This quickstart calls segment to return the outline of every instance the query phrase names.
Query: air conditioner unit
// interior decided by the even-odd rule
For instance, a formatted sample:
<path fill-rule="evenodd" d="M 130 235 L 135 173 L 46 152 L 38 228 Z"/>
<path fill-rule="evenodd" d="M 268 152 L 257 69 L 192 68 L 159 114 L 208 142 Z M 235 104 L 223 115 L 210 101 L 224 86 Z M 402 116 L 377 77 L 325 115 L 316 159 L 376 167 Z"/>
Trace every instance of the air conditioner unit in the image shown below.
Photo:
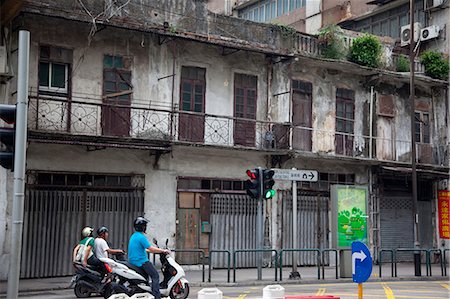
<path fill-rule="evenodd" d="M 435 8 L 443 4 L 445 0 L 425 0 L 424 2 L 425 6 L 425 10 L 429 10 L 430 9 Z"/>
<path fill-rule="evenodd" d="M 410 28 L 410 24 L 401 27 L 401 45 L 402 47 L 406 46 L 410 44 L 410 39 L 411 35 Z M 414 23 L 414 40 L 416 43 L 419 39 L 421 25 L 419 22 L 415 22 L 417 23 Z"/>
<path fill-rule="evenodd" d="M 424 41 L 432 39 L 439 37 L 440 27 L 436 25 L 434 25 L 421 29 L 420 38 L 421 41 Z"/>

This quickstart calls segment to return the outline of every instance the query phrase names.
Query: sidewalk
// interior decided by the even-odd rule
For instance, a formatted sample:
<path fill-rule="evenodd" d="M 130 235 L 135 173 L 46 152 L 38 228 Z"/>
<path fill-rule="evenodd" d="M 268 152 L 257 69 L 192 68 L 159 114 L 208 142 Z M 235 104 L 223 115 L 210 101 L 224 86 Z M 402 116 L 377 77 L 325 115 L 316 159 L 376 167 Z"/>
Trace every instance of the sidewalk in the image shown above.
<path fill-rule="evenodd" d="M 279 270 L 277 276 L 278 281 L 275 283 L 275 269 L 271 268 L 264 268 L 261 281 L 256 281 L 257 271 L 255 268 L 249 269 L 236 269 L 236 283 L 233 283 L 233 269 L 230 270 L 230 283 L 227 283 L 227 271 L 222 269 L 211 271 L 211 282 L 208 283 L 208 268 L 205 269 L 205 282 L 202 282 L 202 270 L 186 270 L 186 277 L 192 287 L 231 286 L 241 286 L 279 284 L 300 284 L 323 283 L 329 283 L 350 282 L 352 278 L 343 278 L 335 279 L 335 267 L 325 267 L 325 280 L 318 278 L 317 267 L 299 267 L 298 270 L 301 275 L 301 280 L 289 280 L 290 268 L 283 268 L 283 279 L 280 283 Z M 433 277 L 426 277 L 425 265 L 422 266 L 422 277 L 414 277 L 414 271 L 413 264 L 398 264 L 397 271 L 398 277 L 392 279 L 390 264 L 383 264 L 382 270 L 382 278 L 379 277 L 379 266 L 374 264 L 371 280 L 376 281 L 409 280 L 436 280 L 449 279 L 449 277 L 442 277 L 439 265 L 433 264 L 432 269 Z M 20 281 L 19 290 L 22 292 L 67 289 L 70 284 L 71 276 L 63 277 L 35 279 L 24 279 Z M 7 281 L 0 281 L 0 294 L 6 294 Z M 448 268 L 446 273 L 450 274 L 450 268 Z M 322 278 L 322 272 L 320 272 L 321 278 Z"/>

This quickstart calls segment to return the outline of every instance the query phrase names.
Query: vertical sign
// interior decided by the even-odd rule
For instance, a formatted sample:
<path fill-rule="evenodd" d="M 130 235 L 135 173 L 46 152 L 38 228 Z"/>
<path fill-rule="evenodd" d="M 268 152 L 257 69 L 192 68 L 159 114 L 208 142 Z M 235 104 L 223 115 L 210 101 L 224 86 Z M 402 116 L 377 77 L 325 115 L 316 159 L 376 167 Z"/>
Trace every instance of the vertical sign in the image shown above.
<path fill-rule="evenodd" d="M 439 190 L 438 193 L 438 202 L 439 224 L 439 232 L 440 238 L 445 239 L 450 239 L 450 215 L 449 211 L 450 205 L 450 190 Z"/>
<path fill-rule="evenodd" d="M 359 241 L 366 244 L 368 243 L 368 236 L 367 232 L 368 224 L 368 188 L 365 186 L 341 185 L 333 185 L 331 189 L 332 201 L 333 232 L 336 236 L 333 240 L 333 245 L 338 248 L 350 248 L 354 241 Z"/>

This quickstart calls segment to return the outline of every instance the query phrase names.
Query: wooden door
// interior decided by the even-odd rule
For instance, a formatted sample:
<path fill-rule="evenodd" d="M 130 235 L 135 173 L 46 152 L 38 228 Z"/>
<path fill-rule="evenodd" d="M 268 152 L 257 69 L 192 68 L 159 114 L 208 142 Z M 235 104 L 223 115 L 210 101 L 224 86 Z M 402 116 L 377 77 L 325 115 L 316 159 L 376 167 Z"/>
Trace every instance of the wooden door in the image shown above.
<path fill-rule="evenodd" d="M 234 115 L 237 118 L 234 122 L 234 144 L 239 145 L 253 147 L 255 146 L 256 132 L 256 123 L 254 120 L 256 119 L 257 99 L 257 76 L 240 74 L 236 74 L 234 82 Z"/>
<path fill-rule="evenodd" d="M 338 88 L 336 92 L 336 131 L 335 138 L 336 154 L 351 156 L 353 155 L 354 135 L 354 110 L 355 104 L 354 95 L 354 91 L 345 89 Z"/>
<path fill-rule="evenodd" d="M 204 142 L 205 120 L 204 114 L 205 92 L 206 88 L 205 81 L 205 74 L 206 70 L 204 68 L 192 67 L 182 67 L 180 98 L 180 108 L 181 112 L 179 116 L 179 141 Z M 188 113 L 183 113 L 184 111 Z"/>
<path fill-rule="evenodd" d="M 103 96 L 102 117 L 102 129 L 103 135 L 114 136 L 130 136 L 130 112 L 132 88 L 131 81 L 131 71 L 128 70 L 129 67 L 124 58 L 120 56 L 115 56 L 105 55 L 104 59 Z"/>
<path fill-rule="evenodd" d="M 183 249 L 198 249 L 200 244 L 199 245 L 200 237 L 200 209 L 178 209 L 178 221 L 177 242 L 178 248 Z M 200 257 L 198 253 L 182 253 L 177 255 L 177 258 L 180 264 L 198 264 L 200 261 Z"/>
<path fill-rule="evenodd" d="M 312 127 L 312 84 L 308 82 L 298 81 L 293 81 L 293 93 L 292 97 L 293 105 L 293 123 L 294 127 L 293 134 L 293 145 L 294 149 L 306 151 L 311 151 L 312 147 L 312 132 L 310 128 Z"/>

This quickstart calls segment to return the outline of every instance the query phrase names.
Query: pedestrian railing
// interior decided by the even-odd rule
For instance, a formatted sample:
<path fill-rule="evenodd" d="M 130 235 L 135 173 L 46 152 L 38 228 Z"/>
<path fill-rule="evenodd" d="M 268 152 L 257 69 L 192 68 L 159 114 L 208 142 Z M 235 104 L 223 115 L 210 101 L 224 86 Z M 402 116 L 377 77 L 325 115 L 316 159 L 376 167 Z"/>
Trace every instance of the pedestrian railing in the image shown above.
<path fill-rule="evenodd" d="M 327 249 L 323 249 L 321 250 L 322 260 L 322 279 L 325 279 L 325 254 L 323 253 L 327 252 L 329 253 L 334 252 L 335 254 L 335 261 L 336 265 L 335 270 L 335 276 L 337 280 L 339 278 L 338 269 L 338 249 L 328 248 Z"/>
<path fill-rule="evenodd" d="M 397 260 L 398 254 L 396 253 L 401 252 L 413 252 L 413 253 L 417 252 L 422 253 L 420 252 L 425 252 L 426 258 L 426 276 L 430 276 L 429 273 L 429 266 L 428 261 L 429 263 L 428 254 L 428 250 L 426 249 L 407 248 L 406 248 L 397 248 L 399 249 L 395 249 L 395 263 L 394 261 L 395 269 L 395 277 L 397 277 L 397 265 L 398 261 Z M 421 258 L 419 261 L 419 266 L 421 266 L 422 265 Z"/>
<path fill-rule="evenodd" d="M 208 282 L 211 282 L 212 261 L 212 257 L 213 253 L 218 253 L 216 254 L 225 253 L 227 254 L 227 280 L 228 284 L 230 281 L 230 277 L 231 259 L 231 252 L 228 250 L 210 250 L 209 253 L 208 266 L 209 264 L 208 273 Z"/>
<path fill-rule="evenodd" d="M 441 249 L 428 249 L 427 251 L 427 255 L 429 271 L 429 276 L 432 276 L 432 268 L 431 255 L 433 252 L 437 252 L 439 256 L 439 262 L 441 270 L 441 275 L 444 276 L 444 263 L 442 251 Z"/>
<path fill-rule="evenodd" d="M 442 253 L 443 253 L 443 258 L 442 256 L 443 260 L 444 274 L 446 277 L 447 275 L 447 262 L 446 253 L 449 252 L 450 252 L 450 249 L 444 249 Z"/>
<path fill-rule="evenodd" d="M 320 281 L 320 276 L 321 256 L 321 250 L 316 248 L 307 248 L 309 249 L 301 248 L 291 248 L 287 249 L 284 249 L 280 250 L 279 254 L 280 262 L 279 260 L 280 270 L 280 281 L 282 281 L 283 263 L 283 253 L 288 252 L 313 252 L 317 253 L 317 272 L 318 278 Z M 293 259 L 293 263 L 297 263 L 296 259 Z"/>
<path fill-rule="evenodd" d="M 265 252 L 275 253 L 275 259 L 274 257 L 275 265 L 274 264 L 275 272 L 275 281 L 279 280 L 278 279 L 277 274 L 277 265 L 278 255 L 278 251 L 274 249 L 238 249 L 240 250 L 235 250 L 233 253 L 233 282 L 236 282 L 236 268 L 237 254 L 240 253 L 267 253 Z"/>
<path fill-rule="evenodd" d="M 390 262 L 391 266 L 391 277 L 397 276 L 396 271 L 394 274 L 394 268 L 395 254 L 395 250 L 391 249 L 381 249 L 379 252 L 379 256 L 378 260 L 379 264 L 379 277 L 382 277 L 382 266 L 383 262 L 382 257 L 383 257 L 383 253 L 390 253 L 390 258 L 391 258 Z"/>
<path fill-rule="evenodd" d="M 200 255 L 200 257 L 202 268 L 202 282 L 205 282 L 205 253 L 203 249 L 170 249 L 171 251 L 181 253 L 196 253 Z"/>

